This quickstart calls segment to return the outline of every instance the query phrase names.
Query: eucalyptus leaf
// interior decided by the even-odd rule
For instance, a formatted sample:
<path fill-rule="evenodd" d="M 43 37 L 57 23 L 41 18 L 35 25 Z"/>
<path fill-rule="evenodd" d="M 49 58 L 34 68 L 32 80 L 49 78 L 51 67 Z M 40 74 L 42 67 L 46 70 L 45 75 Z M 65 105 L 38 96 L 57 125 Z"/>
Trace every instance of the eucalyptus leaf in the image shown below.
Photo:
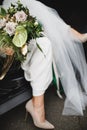
<path fill-rule="evenodd" d="M 1 46 L 4 39 L 3 35 L 0 35 L 0 44 Z"/>
<path fill-rule="evenodd" d="M 0 7 L 0 15 L 2 16 L 6 16 L 6 10 L 4 8 Z"/>
<path fill-rule="evenodd" d="M 39 44 L 36 42 L 36 44 L 38 48 L 44 55 L 45 56 L 46 56 L 43 51 Z"/>
<path fill-rule="evenodd" d="M 1 34 L 0 37 L 0 45 L 4 45 L 8 44 L 8 46 L 12 43 L 11 40 L 12 40 L 10 36 L 6 34 Z"/>

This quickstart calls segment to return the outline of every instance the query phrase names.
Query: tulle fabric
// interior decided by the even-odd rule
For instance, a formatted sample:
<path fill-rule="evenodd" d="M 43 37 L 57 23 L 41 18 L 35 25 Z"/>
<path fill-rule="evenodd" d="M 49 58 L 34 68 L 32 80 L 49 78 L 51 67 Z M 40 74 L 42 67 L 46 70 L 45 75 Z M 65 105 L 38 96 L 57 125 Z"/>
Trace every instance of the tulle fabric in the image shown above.
<path fill-rule="evenodd" d="M 42 24 L 45 31 L 45 33 L 52 43 L 53 53 L 54 59 L 57 67 L 57 71 L 63 87 L 66 97 L 63 111 L 63 115 L 83 115 L 83 110 L 85 110 L 87 103 L 87 84 L 86 86 L 87 80 L 87 66 L 84 52 L 83 47 L 80 41 L 74 36 L 73 35 L 70 30 L 71 27 L 68 25 L 63 21 L 55 10 L 46 6 L 40 2 L 35 0 L 21 0 L 21 2 L 29 8 L 30 12 L 30 14 L 37 17 L 37 18 Z M 7 0 L 4 0 L 4 7 L 8 7 L 10 4 L 10 2 L 14 2 L 17 0 L 9 0 L 9 4 Z"/>

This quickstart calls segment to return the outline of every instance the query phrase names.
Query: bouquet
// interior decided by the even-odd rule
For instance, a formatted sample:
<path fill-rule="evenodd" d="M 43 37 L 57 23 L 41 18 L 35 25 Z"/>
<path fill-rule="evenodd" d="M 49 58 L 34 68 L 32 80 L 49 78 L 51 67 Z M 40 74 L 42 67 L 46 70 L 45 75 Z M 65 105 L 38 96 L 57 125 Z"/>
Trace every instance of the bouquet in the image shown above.
<path fill-rule="evenodd" d="M 12 5 L 6 10 L 2 7 L 0 7 L 0 52 L 2 52 L 6 54 L 7 55 L 14 55 L 14 58 L 19 61 L 21 62 L 25 60 L 26 58 L 26 56 L 29 51 L 28 45 L 30 40 L 33 39 L 37 39 L 35 38 L 43 36 L 42 33 L 43 32 L 42 25 L 37 21 L 36 17 L 31 16 L 29 12 L 29 10 L 28 8 L 23 6 L 19 0 L 18 0 L 14 6 L 14 4 L 10 4 Z M 38 44 L 39 43 L 36 43 L 38 48 L 42 51 Z"/>
<path fill-rule="evenodd" d="M 1 78 L 2 80 L 6 73 L 9 69 L 14 59 L 20 62 L 20 63 L 24 61 L 26 58 L 27 53 L 29 53 L 30 49 L 29 51 L 28 44 L 29 44 L 31 39 L 35 39 L 43 36 L 43 29 L 41 24 L 37 21 L 36 17 L 31 16 L 28 8 L 23 6 L 19 0 L 18 0 L 15 5 L 11 3 L 11 6 L 6 10 L 2 7 L 0 7 L 0 55 L 8 57 L 6 61 L 5 60 L 5 64 L 2 69 L 2 74 L 0 74 L 0 80 Z M 42 50 L 36 41 L 37 48 L 38 47 L 42 52 Z"/>

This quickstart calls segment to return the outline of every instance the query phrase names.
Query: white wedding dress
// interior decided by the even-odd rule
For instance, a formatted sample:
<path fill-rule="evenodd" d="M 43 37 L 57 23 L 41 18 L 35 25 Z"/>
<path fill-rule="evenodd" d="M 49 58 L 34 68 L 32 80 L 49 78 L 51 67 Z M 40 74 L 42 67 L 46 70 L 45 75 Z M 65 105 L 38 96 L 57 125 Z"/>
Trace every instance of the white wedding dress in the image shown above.
<path fill-rule="evenodd" d="M 85 110 L 87 103 L 87 66 L 85 58 L 85 56 L 82 44 L 81 45 L 81 41 L 74 36 L 73 35 L 70 30 L 70 26 L 68 25 L 63 21 L 55 10 L 50 8 L 46 6 L 40 2 L 35 0 L 21 0 L 22 3 L 29 8 L 30 12 L 31 15 L 36 16 L 38 20 L 42 23 L 46 36 L 50 39 L 52 45 L 53 57 L 54 60 L 57 68 L 57 72 L 61 81 L 66 97 L 63 111 L 63 115 L 83 115 L 83 110 Z M 17 0 L 4 0 L 3 4 L 6 9 L 9 5 L 10 7 L 10 2 L 14 3 Z M 44 81 L 47 80 L 45 77 Z M 46 56 L 48 56 L 47 53 Z M 38 68 L 33 68 L 36 69 Z M 40 67 L 40 64 L 39 65 Z M 39 79 L 38 80 L 39 82 Z M 43 87 L 43 84 L 42 85 Z"/>

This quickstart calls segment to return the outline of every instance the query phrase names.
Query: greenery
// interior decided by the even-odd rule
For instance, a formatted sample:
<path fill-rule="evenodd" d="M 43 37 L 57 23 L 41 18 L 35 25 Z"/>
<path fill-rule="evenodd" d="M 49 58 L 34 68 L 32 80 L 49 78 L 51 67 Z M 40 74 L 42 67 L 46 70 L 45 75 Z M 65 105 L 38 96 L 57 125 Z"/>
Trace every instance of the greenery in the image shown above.
<path fill-rule="evenodd" d="M 22 62 L 23 61 L 26 59 L 26 56 L 29 51 L 28 44 L 29 44 L 31 39 L 35 39 L 39 37 L 42 37 L 43 35 L 43 29 L 41 24 L 37 21 L 36 17 L 31 16 L 29 12 L 29 10 L 28 8 L 23 6 L 19 0 L 18 0 L 15 5 L 11 3 L 11 6 L 6 10 L 2 7 L 0 7 L 0 51 L 3 50 L 6 50 L 8 48 L 12 49 L 14 53 L 12 54 L 14 54 L 14 58 L 17 60 Z M 36 43 L 37 47 L 42 51 L 42 50 L 38 44 L 39 43 Z M 3 52 L 5 51 L 1 51 Z"/>

